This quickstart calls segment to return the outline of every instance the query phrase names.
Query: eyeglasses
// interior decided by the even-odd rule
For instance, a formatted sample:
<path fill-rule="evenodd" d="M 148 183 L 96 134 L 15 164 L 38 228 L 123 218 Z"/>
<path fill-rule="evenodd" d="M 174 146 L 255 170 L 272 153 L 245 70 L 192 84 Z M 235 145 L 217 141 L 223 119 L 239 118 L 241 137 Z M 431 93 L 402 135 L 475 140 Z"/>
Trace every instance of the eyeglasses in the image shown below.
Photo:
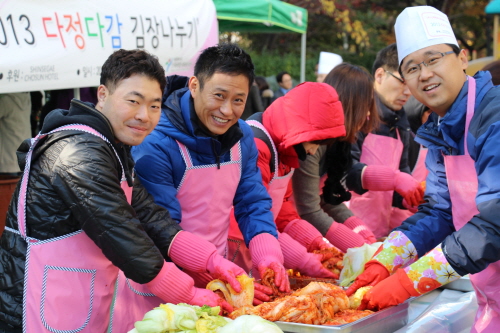
<path fill-rule="evenodd" d="M 427 56 L 424 61 L 416 64 L 409 65 L 409 67 L 403 70 L 404 78 L 406 80 L 414 79 L 420 75 L 421 71 L 421 64 L 425 65 L 429 70 L 435 67 L 440 63 L 444 56 L 455 53 L 452 49 L 451 51 L 445 52 L 441 52 L 433 54 Z"/>
<path fill-rule="evenodd" d="M 399 81 L 403 84 L 405 84 L 405 83 L 404 79 L 399 77 L 395 75 L 391 72 L 387 70 L 384 69 L 384 71 Z"/>

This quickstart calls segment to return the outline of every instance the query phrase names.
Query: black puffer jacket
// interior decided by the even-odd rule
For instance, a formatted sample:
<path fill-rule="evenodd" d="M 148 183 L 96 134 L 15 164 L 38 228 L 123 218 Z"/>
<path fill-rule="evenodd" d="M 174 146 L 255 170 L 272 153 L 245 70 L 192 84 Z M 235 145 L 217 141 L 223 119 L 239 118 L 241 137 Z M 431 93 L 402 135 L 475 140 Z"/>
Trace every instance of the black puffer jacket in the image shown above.
<path fill-rule="evenodd" d="M 397 139 L 398 135 L 396 129 L 399 131 L 400 139 L 403 144 L 403 151 L 400 160 L 399 169 L 401 172 L 410 173 L 408 158 L 410 144 L 411 128 L 406 114 L 404 108 L 398 111 L 394 111 L 390 109 L 381 102 L 380 98 L 377 97 L 377 107 L 382 124 L 373 134 L 391 137 Z M 351 152 L 353 160 L 353 166 L 348 173 L 346 179 L 346 185 L 348 189 L 361 195 L 368 191 L 363 189 L 361 180 L 362 170 L 366 164 L 359 162 L 361 156 L 363 144 L 367 134 L 359 132 L 356 143 L 352 145 Z M 393 201 L 393 206 L 398 208 L 405 209 L 402 203 L 402 197 L 396 192 L 394 192 Z"/>
<path fill-rule="evenodd" d="M 136 178 L 134 182 L 132 206 L 127 203 L 125 195 L 120 186 L 121 174 L 120 163 L 111 146 L 99 137 L 80 131 L 60 131 L 50 135 L 38 144 L 33 154 L 27 193 L 26 213 L 27 219 L 27 235 L 37 239 L 44 240 L 82 230 L 92 239 L 110 261 L 124 272 L 127 277 L 138 283 L 146 283 L 156 277 L 167 258 L 168 248 L 174 237 L 181 229 L 165 209 L 155 204 L 153 199 Z M 18 229 L 17 216 L 19 184 L 11 201 L 6 222 L 7 228 L 0 239 L 0 332 L 17 332 L 21 328 L 23 283 L 26 253 L 26 243 L 14 230 Z M 65 124 L 79 123 L 92 127 L 108 138 L 120 156 L 128 181 L 132 183 L 133 162 L 129 155 L 129 147 L 115 142 L 111 126 L 107 118 L 90 104 L 73 100 L 69 111 L 63 110 L 54 110 L 46 118 L 42 130 L 43 134 Z M 24 142 L 17 152 L 21 155 L 26 154 L 30 144 Z M 24 159 L 20 157 L 20 168 L 24 170 Z"/>

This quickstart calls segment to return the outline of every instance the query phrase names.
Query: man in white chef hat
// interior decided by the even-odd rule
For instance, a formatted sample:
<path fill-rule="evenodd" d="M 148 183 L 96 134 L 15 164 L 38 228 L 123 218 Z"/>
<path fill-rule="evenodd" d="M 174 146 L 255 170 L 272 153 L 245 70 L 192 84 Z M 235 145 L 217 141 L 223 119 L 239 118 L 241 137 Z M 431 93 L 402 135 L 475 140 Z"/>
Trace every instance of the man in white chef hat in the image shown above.
<path fill-rule="evenodd" d="M 334 53 L 321 51 L 320 54 L 318 66 L 316 74 L 316 82 L 323 82 L 328 73 L 336 66 L 343 62 L 342 56 Z"/>
<path fill-rule="evenodd" d="M 397 18 L 395 26 L 400 72 L 414 97 L 433 111 L 428 120 L 417 132 L 417 141 L 428 148 L 426 163 L 429 173 L 426 182 L 425 203 L 421 204 L 417 213 L 403 222 L 401 226 L 393 230 L 376 254 L 365 266 L 365 272 L 358 277 L 350 291 L 365 285 L 376 285 L 364 297 L 362 308 L 379 309 L 400 303 L 410 297 L 423 294 L 468 274 L 475 288 L 479 306 L 472 332 L 497 332 L 500 325 L 500 260 L 500 111 L 500 87 L 493 86 L 489 72 L 478 72 L 473 78 L 464 73 L 468 63 L 465 52 L 460 50 L 447 16 L 432 6 L 407 7 Z"/>

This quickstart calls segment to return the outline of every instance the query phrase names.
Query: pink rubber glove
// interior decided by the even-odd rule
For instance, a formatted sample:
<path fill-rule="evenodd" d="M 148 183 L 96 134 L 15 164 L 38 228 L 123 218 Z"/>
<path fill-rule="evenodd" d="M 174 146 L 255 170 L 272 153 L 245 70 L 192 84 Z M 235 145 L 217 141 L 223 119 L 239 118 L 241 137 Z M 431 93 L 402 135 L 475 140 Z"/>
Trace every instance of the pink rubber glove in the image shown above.
<path fill-rule="evenodd" d="M 249 248 L 251 255 L 253 266 L 257 268 L 260 276 L 264 276 L 267 268 L 273 270 L 275 274 L 275 283 L 281 292 L 289 292 L 290 288 L 289 279 L 283 264 L 284 261 L 279 242 L 273 235 L 266 233 L 262 233 L 254 237 L 253 237 L 249 244 Z"/>
<path fill-rule="evenodd" d="M 364 238 L 360 235 L 356 233 L 343 224 L 333 222 L 325 236 L 329 241 L 332 244 L 340 250 L 345 253 L 348 248 L 360 247 L 365 243 Z"/>
<path fill-rule="evenodd" d="M 213 276 L 208 273 L 199 273 L 186 270 L 186 274 L 187 274 L 193 278 L 195 284 L 194 285 L 199 288 L 206 288 L 209 282 L 210 282 L 215 279 Z"/>
<path fill-rule="evenodd" d="M 394 190 L 403 196 L 403 197 L 410 206 L 418 206 L 422 202 L 424 194 L 424 190 L 418 181 L 410 175 L 406 173 L 397 171 L 395 174 L 394 183 L 395 185 Z"/>
<path fill-rule="evenodd" d="M 241 285 L 235 277 L 246 273 L 242 268 L 227 260 L 217 253 L 215 246 L 211 243 L 187 231 L 181 231 L 176 235 L 169 248 L 169 257 L 178 265 L 193 272 L 204 273 L 208 271 L 215 279 L 220 279 L 229 283 L 236 292 L 241 292 Z"/>
<path fill-rule="evenodd" d="M 352 216 L 345 220 L 343 224 L 356 233 L 362 236 L 364 239 L 366 243 L 371 244 L 375 243 L 377 240 L 375 236 L 371 230 L 365 225 L 361 219 L 355 216 Z"/>
<path fill-rule="evenodd" d="M 370 165 L 363 170 L 362 177 L 363 188 L 376 191 L 388 191 L 393 190 L 399 193 L 407 202 L 410 206 L 418 206 L 423 199 L 424 192 L 422 187 L 418 181 L 410 175 L 390 168 L 390 167 L 378 165 Z"/>
<path fill-rule="evenodd" d="M 258 283 L 254 282 L 254 296 L 253 305 L 257 305 L 270 301 L 270 297 L 273 293 L 272 289 Z"/>
<path fill-rule="evenodd" d="M 272 289 L 256 282 L 254 282 L 254 295 L 253 304 L 258 305 L 264 302 L 270 301 L 270 297 L 273 293 Z M 202 288 L 206 288 L 209 282 L 216 279 L 208 273 L 199 273 L 189 272 L 188 274 L 193 278 L 196 287 Z"/>
<path fill-rule="evenodd" d="M 323 266 L 321 260 L 324 255 L 318 254 L 308 253 L 305 247 L 293 239 L 286 233 L 280 233 L 278 238 L 285 260 L 285 266 L 288 268 L 294 269 L 308 276 L 314 277 L 333 278 L 339 278 L 334 274 Z"/>
<path fill-rule="evenodd" d="M 230 313 L 234 310 L 232 306 L 226 301 L 221 298 L 212 291 L 207 289 L 195 288 L 195 292 L 193 298 L 189 304 L 197 305 L 201 307 L 205 305 L 208 305 L 212 307 L 216 306 L 220 306 L 221 309 L 220 314 L 224 311 Z"/>
<path fill-rule="evenodd" d="M 237 292 L 241 292 L 241 286 L 239 282 L 236 277 L 240 275 L 247 275 L 245 271 L 240 267 L 235 264 L 224 258 L 216 252 L 211 256 L 211 258 L 207 263 L 207 269 L 214 278 L 223 280 L 228 282 L 233 288 Z"/>
<path fill-rule="evenodd" d="M 331 247 L 331 244 L 325 242 L 321 233 L 313 226 L 308 222 L 304 220 L 300 219 L 296 219 L 289 222 L 283 231 L 285 233 L 286 233 L 306 248 L 309 253 L 315 250 L 319 250 Z"/>
<path fill-rule="evenodd" d="M 416 213 L 418 210 L 418 206 L 411 206 L 407 203 L 405 199 L 403 199 L 402 205 L 408 210 L 412 213 Z"/>
<path fill-rule="evenodd" d="M 166 302 L 175 304 L 184 303 L 201 306 L 205 305 L 214 306 L 220 306 L 222 311 L 232 312 L 233 310 L 232 306 L 213 292 L 206 289 L 195 288 L 193 279 L 179 269 L 172 263 L 165 262 L 159 273 L 153 280 L 146 284 L 151 291 L 153 293 Z"/>
<path fill-rule="evenodd" d="M 316 238 L 311 244 L 308 250 L 308 252 L 312 252 L 315 250 L 321 250 L 330 248 L 334 248 L 334 247 L 326 238 L 322 237 L 320 238 Z"/>

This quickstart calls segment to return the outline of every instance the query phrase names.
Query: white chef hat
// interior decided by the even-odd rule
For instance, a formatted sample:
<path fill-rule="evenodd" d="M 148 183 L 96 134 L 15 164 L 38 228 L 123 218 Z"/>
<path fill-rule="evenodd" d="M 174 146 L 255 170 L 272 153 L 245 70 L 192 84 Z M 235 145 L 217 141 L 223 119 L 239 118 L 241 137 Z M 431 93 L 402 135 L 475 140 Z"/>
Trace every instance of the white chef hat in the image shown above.
<path fill-rule="evenodd" d="M 408 55 L 413 52 L 429 46 L 440 44 L 453 44 L 459 46 L 448 18 L 445 14 L 433 7 L 429 6 L 406 7 L 397 17 L 395 25 L 395 32 L 397 45 L 399 64 Z"/>
<path fill-rule="evenodd" d="M 337 54 L 328 52 L 323 52 L 323 50 L 320 54 L 318 68 L 318 74 L 327 74 L 336 66 L 343 62 L 343 60 L 341 56 Z"/>

